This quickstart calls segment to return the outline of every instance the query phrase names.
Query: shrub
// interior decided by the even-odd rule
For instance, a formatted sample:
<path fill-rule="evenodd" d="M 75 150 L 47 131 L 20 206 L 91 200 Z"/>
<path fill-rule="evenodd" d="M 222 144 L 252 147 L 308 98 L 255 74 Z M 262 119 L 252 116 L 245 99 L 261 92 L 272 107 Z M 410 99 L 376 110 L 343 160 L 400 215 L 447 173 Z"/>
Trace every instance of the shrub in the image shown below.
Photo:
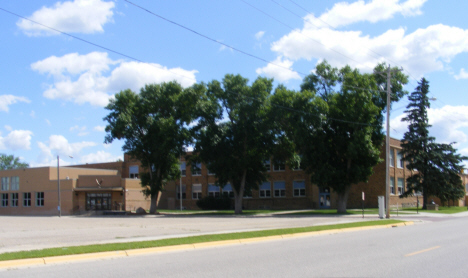
<path fill-rule="evenodd" d="M 219 197 L 210 196 L 204 197 L 196 202 L 196 204 L 200 209 L 205 210 L 229 210 L 231 207 L 231 199 L 227 196 L 223 195 Z"/>

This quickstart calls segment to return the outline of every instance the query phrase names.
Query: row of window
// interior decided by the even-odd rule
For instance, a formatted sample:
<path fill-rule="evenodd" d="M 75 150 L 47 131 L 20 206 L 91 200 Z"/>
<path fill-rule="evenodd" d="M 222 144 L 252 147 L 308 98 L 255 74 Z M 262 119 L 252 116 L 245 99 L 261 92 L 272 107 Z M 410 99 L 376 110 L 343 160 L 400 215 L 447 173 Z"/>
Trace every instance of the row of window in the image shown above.
<path fill-rule="evenodd" d="M 201 176 L 201 170 L 202 166 L 201 163 L 196 162 L 198 163 L 192 163 L 191 166 L 191 172 L 192 176 Z M 273 164 L 273 171 L 285 171 L 285 163 L 283 162 L 278 162 Z M 180 168 L 182 176 L 186 176 L 186 162 L 181 162 L 180 164 Z M 267 171 L 271 171 L 271 161 L 272 160 L 268 159 L 264 161 L 264 165 L 267 170 Z M 300 166 L 296 166 L 293 170 L 301 170 Z M 214 173 L 210 172 L 209 168 L 208 170 L 208 175 L 214 175 Z"/>
<path fill-rule="evenodd" d="M 2 177 L 1 180 L 1 190 L 3 191 L 7 191 L 12 190 L 10 191 L 15 191 L 19 190 L 19 178 L 18 176 L 15 176 L 11 177 Z"/>
<path fill-rule="evenodd" d="M 404 168 L 404 163 L 403 157 L 401 151 L 397 150 L 397 164 L 396 166 L 399 168 Z M 392 148 L 390 152 L 390 162 L 389 160 L 390 167 L 394 167 L 395 166 L 395 149 Z"/>
<path fill-rule="evenodd" d="M 286 187 L 284 181 L 274 181 L 273 184 L 273 194 L 272 196 L 271 182 L 265 182 L 259 185 L 259 197 L 261 198 L 282 197 L 286 197 Z M 234 193 L 230 184 L 225 185 L 224 188 L 220 188 L 220 187 L 213 184 L 208 184 L 208 191 L 207 189 L 208 196 L 218 197 L 222 194 L 232 198 L 234 197 Z M 293 181 L 293 197 L 306 197 L 305 186 L 305 181 Z M 196 200 L 202 198 L 202 184 L 193 184 L 192 187 L 192 199 Z M 186 199 L 186 186 L 182 184 L 182 199 Z M 176 186 L 176 191 L 177 199 L 180 199 L 180 186 Z M 244 194 L 244 197 L 252 197 L 251 192 L 249 192 Z"/>
<path fill-rule="evenodd" d="M 10 206 L 13 207 L 18 207 L 19 205 L 19 193 L 1 193 L 1 199 L 0 206 L 2 207 L 6 207 Z M 31 205 L 31 196 L 32 196 L 31 192 L 23 192 L 22 195 L 22 201 L 23 207 L 30 207 Z M 44 206 L 44 192 L 36 192 L 35 196 L 36 206 L 40 207 Z"/>

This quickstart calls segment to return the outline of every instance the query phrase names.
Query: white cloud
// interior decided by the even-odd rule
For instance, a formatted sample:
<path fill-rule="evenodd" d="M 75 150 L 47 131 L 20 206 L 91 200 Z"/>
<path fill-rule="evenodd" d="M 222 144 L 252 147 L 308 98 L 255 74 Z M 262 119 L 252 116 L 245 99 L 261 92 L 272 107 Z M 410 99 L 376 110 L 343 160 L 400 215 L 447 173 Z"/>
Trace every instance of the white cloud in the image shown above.
<path fill-rule="evenodd" d="M 33 109 L 30 114 L 31 117 L 34 118 L 35 118 L 35 112 Z"/>
<path fill-rule="evenodd" d="M 5 125 L 4 128 L 8 131 L 12 131 L 13 130 L 11 126 L 7 125 Z"/>
<path fill-rule="evenodd" d="M 76 0 L 74 1 L 58 2 L 52 7 L 43 7 L 32 14 L 28 18 L 32 20 L 64 32 L 75 33 L 84 33 L 89 34 L 99 32 L 103 32 L 103 25 L 111 21 L 113 14 L 112 10 L 115 5 L 112 1 L 106 2 L 99 0 Z M 60 34 L 45 27 L 24 19 L 20 19 L 17 23 L 17 26 L 30 36 L 53 35 Z"/>
<path fill-rule="evenodd" d="M 425 73 L 446 69 L 446 65 L 457 55 L 464 52 L 468 52 L 468 30 L 448 26 L 440 24 L 430 26 L 424 29 L 418 29 L 412 33 L 407 34 L 404 28 L 389 30 L 375 37 L 365 35 L 360 31 L 338 31 L 326 27 L 320 28 L 308 28 L 306 23 L 306 27 L 301 30 L 295 30 L 273 43 L 271 48 L 278 56 L 294 61 L 304 59 L 309 61 L 313 59 L 321 60 L 325 59 L 334 66 L 341 67 L 347 64 L 368 72 L 385 59 L 377 56 L 375 52 L 401 66 L 415 76 L 420 76 Z"/>
<path fill-rule="evenodd" d="M 93 52 L 85 55 L 81 55 L 74 53 L 65 55 L 61 57 L 52 56 L 32 64 L 31 68 L 41 73 L 53 76 L 54 81 L 44 93 L 45 97 L 51 99 L 62 99 L 80 104 L 89 103 L 96 106 L 103 106 L 107 105 L 109 100 L 115 93 L 129 88 L 138 93 L 140 88 L 149 83 L 158 83 L 176 80 L 184 87 L 188 87 L 196 82 L 195 75 L 196 71 L 189 71 L 179 68 L 175 68 L 169 69 L 160 65 L 136 62 L 113 61 L 107 57 L 107 53 L 99 52 Z M 105 74 L 111 69 L 111 65 L 115 67 L 106 77 Z"/>
<path fill-rule="evenodd" d="M 456 80 L 463 79 L 468 79 L 468 72 L 466 72 L 464 68 L 461 68 L 460 72 L 459 74 L 454 76 Z"/>
<path fill-rule="evenodd" d="M 468 136 L 462 129 L 468 127 L 468 106 L 453 106 L 447 105 L 439 109 L 430 108 L 428 111 L 429 124 L 433 126 L 430 129 L 430 136 L 436 137 L 436 142 L 441 143 L 447 143 L 456 142 L 459 144 L 468 142 Z M 391 134 L 395 129 L 398 136 L 391 135 L 393 137 L 402 138 L 404 133 L 408 131 L 407 123 L 400 120 L 406 115 L 403 114 L 391 120 L 390 124 L 392 129 Z"/>
<path fill-rule="evenodd" d="M 292 69 L 293 62 L 287 59 L 282 59 L 282 57 L 278 57 L 277 59 L 266 66 L 262 68 L 257 69 L 256 72 L 259 75 L 263 74 L 267 76 L 267 77 L 271 77 L 278 81 L 283 82 L 292 79 L 301 79 L 300 75 L 296 72 L 292 70 L 287 69 Z"/>
<path fill-rule="evenodd" d="M 85 141 L 74 143 L 69 143 L 65 137 L 61 135 L 51 135 L 46 143 L 38 142 L 38 145 L 41 150 L 41 153 L 39 157 L 39 165 L 53 165 L 53 160 L 56 155 L 64 156 L 65 158 L 69 156 L 76 157 L 80 154 L 81 150 L 88 147 L 92 147 L 98 145 L 93 142 Z M 55 163 L 57 162 L 55 159 Z"/>
<path fill-rule="evenodd" d="M 118 160 L 118 159 L 122 159 L 123 161 L 123 156 L 115 156 L 110 153 L 103 151 L 98 151 L 98 152 L 85 155 L 81 157 L 80 162 L 81 163 L 93 163 L 110 162 L 114 162 Z"/>
<path fill-rule="evenodd" d="M 260 31 L 256 33 L 255 36 L 256 39 L 259 40 L 264 36 L 265 32 L 264 31 Z"/>
<path fill-rule="evenodd" d="M 46 122 L 48 126 L 51 126 L 51 124 L 49 120 L 47 119 L 45 119 L 45 123 Z"/>
<path fill-rule="evenodd" d="M 89 134 L 90 133 L 86 131 L 87 129 L 87 127 L 85 126 L 80 127 L 77 125 L 76 125 L 70 128 L 71 133 L 72 132 L 77 132 L 78 134 L 78 136 L 84 136 Z"/>
<path fill-rule="evenodd" d="M 391 18 L 396 14 L 400 13 L 405 16 L 412 16 L 422 14 L 420 9 L 427 0 L 409 0 L 402 2 L 399 0 L 375 0 L 368 2 L 361 0 L 352 3 L 342 2 L 335 4 L 332 9 L 321 15 L 318 19 L 311 15 L 307 15 L 305 19 L 318 27 L 325 27 L 325 22 L 336 28 L 358 22 L 367 21 L 373 23 Z"/>
<path fill-rule="evenodd" d="M 28 130 L 13 130 L 9 132 L 9 134 L 5 137 L 1 137 L 0 135 L 0 149 L 6 149 L 15 151 L 16 150 L 28 150 L 30 149 L 32 132 Z M 8 127 L 7 130 L 9 130 Z"/>
<path fill-rule="evenodd" d="M 9 111 L 9 105 L 19 102 L 23 102 L 30 103 L 30 101 L 28 98 L 24 97 L 20 97 L 12 95 L 0 95 L 0 111 L 7 112 Z"/>
<path fill-rule="evenodd" d="M 96 126 L 92 129 L 95 131 L 101 132 L 105 132 L 105 126 Z"/>

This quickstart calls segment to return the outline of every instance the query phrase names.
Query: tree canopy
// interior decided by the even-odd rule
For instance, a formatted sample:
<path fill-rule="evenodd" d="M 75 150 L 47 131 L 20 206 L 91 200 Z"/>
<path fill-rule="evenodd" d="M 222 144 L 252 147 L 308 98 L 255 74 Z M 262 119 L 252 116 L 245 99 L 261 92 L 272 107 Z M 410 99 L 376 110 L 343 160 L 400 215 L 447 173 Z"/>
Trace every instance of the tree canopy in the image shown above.
<path fill-rule="evenodd" d="M 138 94 L 130 90 L 124 90 L 115 95 L 106 108 L 110 113 L 103 119 L 107 121 L 105 143 L 110 143 L 116 139 L 124 139 L 123 151 L 139 161 L 144 169 L 140 176 L 143 193 L 151 198 L 150 213 L 155 213 L 157 209 L 157 202 L 159 193 L 163 189 L 167 182 L 178 178 L 180 174 L 179 165 L 179 157 L 184 154 L 184 145 L 191 143 L 191 135 L 188 126 L 194 119 L 196 107 L 204 92 L 200 90 L 200 85 L 195 85 L 184 90 L 176 81 L 167 83 L 146 85 Z"/>
<path fill-rule="evenodd" d="M 21 162 L 19 158 L 12 155 L 0 154 L 0 170 L 20 169 L 28 168 L 29 166 L 29 164 L 24 162 Z"/>
<path fill-rule="evenodd" d="M 463 167 L 460 162 L 468 158 L 458 155 L 452 144 L 439 144 L 435 142 L 435 138 L 429 135 L 429 127 L 427 109 L 431 107 L 428 96 L 429 90 L 429 83 L 426 79 L 422 78 L 415 90 L 408 98 L 410 102 L 407 107 L 406 114 L 402 121 L 408 122 L 408 130 L 404 135 L 402 146 L 402 154 L 407 162 L 406 168 L 416 173 L 407 178 L 407 189 L 400 197 L 411 196 L 418 192 L 422 192 L 423 196 L 423 209 L 426 209 L 429 196 L 434 196 L 438 197 L 443 201 L 458 199 L 464 196 L 464 189 L 461 179 L 459 175 Z"/>
<path fill-rule="evenodd" d="M 218 185 L 222 187 L 229 183 L 234 193 L 236 214 L 241 213 L 243 196 L 245 192 L 258 188 L 258 184 L 266 179 L 266 169 L 263 162 L 271 156 L 275 145 L 275 137 L 273 131 L 273 123 L 269 117 L 270 104 L 269 98 L 272 87 L 272 80 L 265 78 L 257 78 L 252 85 L 248 85 L 248 80 L 239 75 L 227 74 L 221 82 L 214 80 L 207 85 L 207 95 L 215 108 L 201 118 L 197 127 L 195 150 L 196 158 L 205 163 L 210 171 L 216 175 Z"/>

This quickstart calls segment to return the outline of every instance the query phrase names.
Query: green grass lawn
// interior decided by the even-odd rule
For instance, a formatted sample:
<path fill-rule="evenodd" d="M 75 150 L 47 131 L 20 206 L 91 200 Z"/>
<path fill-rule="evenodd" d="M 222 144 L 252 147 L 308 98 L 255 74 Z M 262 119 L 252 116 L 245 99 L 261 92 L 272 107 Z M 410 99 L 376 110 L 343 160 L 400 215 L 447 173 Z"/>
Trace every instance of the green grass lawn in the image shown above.
<path fill-rule="evenodd" d="M 439 206 L 439 210 L 438 211 L 432 210 L 422 210 L 420 207 L 419 210 L 420 212 L 437 213 L 448 214 L 452 214 L 456 213 L 463 212 L 467 211 L 467 207 L 447 207 Z M 409 211 L 416 212 L 417 209 L 415 208 L 406 208 L 402 209 L 405 211 Z"/>
<path fill-rule="evenodd" d="M 12 252 L 0 254 L 0 261 L 31 258 L 36 258 L 67 255 L 93 253 L 100 252 L 125 250 L 179 245 L 228 240 L 252 238 L 309 232 L 357 227 L 376 226 L 400 223 L 403 221 L 393 220 L 377 220 L 373 221 L 369 221 L 330 225 L 316 226 L 295 228 L 279 229 L 259 231 L 207 235 L 176 238 L 148 241 L 104 244 L 77 246 L 53 248 L 38 250 Z"/>
<path fill-rule="evenodd" d="M 220 210 L 216 211 L 194 210 L 168 210 L 162 209 L 157 211 L 162 214 L 187 214 L 206 215 L 234 215 L 234 210 Z M 279 212 L 283 212 L 285 210 L 243 210 L 242 216 L 243 215 L 248 215 L 267 214 Z"/>

